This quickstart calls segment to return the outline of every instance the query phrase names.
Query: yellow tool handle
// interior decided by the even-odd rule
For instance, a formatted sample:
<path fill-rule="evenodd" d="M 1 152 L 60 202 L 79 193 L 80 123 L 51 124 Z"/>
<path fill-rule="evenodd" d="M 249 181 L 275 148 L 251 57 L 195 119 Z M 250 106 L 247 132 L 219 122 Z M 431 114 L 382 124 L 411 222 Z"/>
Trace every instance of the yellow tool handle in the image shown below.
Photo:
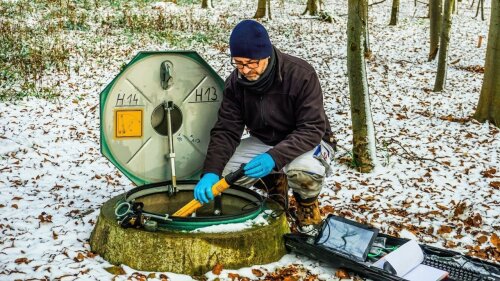
<path fill-rule="evenodd" d="M 183 207 L 173 214 L 173 216 L 182 217 L 186 217 L 190 215 L 202 206 L 202 205 L 198 200 L 194 199 L 191 201 Z M 215 198 L 216 195 L 217 196 L 230 187 L 230 185 L 226 180 L 225 178 L 221 179 L 217 183 L 212 186 L 212 192 Z"/>

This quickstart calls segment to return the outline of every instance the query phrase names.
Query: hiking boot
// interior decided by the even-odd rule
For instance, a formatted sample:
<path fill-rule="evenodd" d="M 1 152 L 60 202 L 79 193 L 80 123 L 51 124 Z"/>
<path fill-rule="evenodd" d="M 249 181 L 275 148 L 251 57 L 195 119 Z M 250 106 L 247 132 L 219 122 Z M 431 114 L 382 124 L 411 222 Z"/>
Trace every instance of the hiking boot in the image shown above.
<path fill-rule="evenodd" d="M 322 223 L 322 219 L 319 208 L 319 203 L 317 197 L 303 200 L 298 195 L 298 194 L 293 193 L 297 201 L 297 206 L 296 215 L 298 227 L 298 231 L 313 236 L 317 234 Z"/>
<path fill-rule="evenodd" d="M 286 175 L 283 173 L 277 173 L 273 174 L 270 174 L 262 178 L 263 184 L 259 180 L 254 186 L 267 192 L 268 197 L 280 205 L 284 210 L 288 210 L 288 183 Z"/>

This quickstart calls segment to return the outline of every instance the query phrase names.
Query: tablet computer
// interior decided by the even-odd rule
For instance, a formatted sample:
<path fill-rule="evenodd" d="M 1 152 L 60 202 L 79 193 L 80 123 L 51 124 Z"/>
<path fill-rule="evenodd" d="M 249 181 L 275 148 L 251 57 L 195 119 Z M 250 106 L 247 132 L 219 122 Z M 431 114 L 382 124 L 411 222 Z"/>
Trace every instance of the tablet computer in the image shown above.
<path fill-rule="evenodd" d="M 341 253 L 357 261 L 365 261 L 372 245 L 378 233 L 378 229 L 334 215 L 329 215 L 322 224 L 321 230 L 315 240 L 315 244 L 329 250 Z"/>

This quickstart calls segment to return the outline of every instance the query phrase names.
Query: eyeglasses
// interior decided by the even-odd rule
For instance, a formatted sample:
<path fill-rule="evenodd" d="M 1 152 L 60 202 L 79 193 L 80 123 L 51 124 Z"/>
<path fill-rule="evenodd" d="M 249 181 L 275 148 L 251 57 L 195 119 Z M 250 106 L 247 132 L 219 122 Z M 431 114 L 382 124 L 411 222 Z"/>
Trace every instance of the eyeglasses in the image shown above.
<path fill-rule="evenodd" d="M 236 68 L 241 70 L 242 69 L 246 66 L 249 69 L 254 69 L 258 67 L 260 62 L 263 59 L 258 59 L 260 60 L 252 61 L 251 61 L 247 63 L 241 63 L 233 61 L 231 61 L 231 65 Z"/>

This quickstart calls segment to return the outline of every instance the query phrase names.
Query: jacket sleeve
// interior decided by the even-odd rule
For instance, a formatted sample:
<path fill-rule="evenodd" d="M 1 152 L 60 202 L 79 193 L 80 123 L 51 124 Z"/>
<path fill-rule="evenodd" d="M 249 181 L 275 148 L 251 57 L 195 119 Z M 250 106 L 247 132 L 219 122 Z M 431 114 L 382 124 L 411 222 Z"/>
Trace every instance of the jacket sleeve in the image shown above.
<path fill-rule="evenodd" d="M 294 102 L 294 114 L 296 122 L 296 128 L 283 140 L 267 152 L 273 157 L 276 165 L 275 169 L 280 170 L 294 159 L 304 153 L 311 150 L 320 143 L 325 131 L 326 123 L 325 116 L 321 113 L 324 111 L 323 106 L 323 96 L 318 78 L 316 73 L 313 71 L 303 79 L 302 85 L 296 85 L 301 88 Z"/>
<path fill-rule="evenodd" d="M 210 140 L 203 168 L 203 173 L 211 172 L 221 176 L 224 168 L 236 149 L 240 142 L 244 127 L 244 123 L 242 115 L 241 103 L 237 99 L 231 85 L 231 75 L 226 81 L 221 105 L 218 112 L 218 118 L 210 133 Z"/>

